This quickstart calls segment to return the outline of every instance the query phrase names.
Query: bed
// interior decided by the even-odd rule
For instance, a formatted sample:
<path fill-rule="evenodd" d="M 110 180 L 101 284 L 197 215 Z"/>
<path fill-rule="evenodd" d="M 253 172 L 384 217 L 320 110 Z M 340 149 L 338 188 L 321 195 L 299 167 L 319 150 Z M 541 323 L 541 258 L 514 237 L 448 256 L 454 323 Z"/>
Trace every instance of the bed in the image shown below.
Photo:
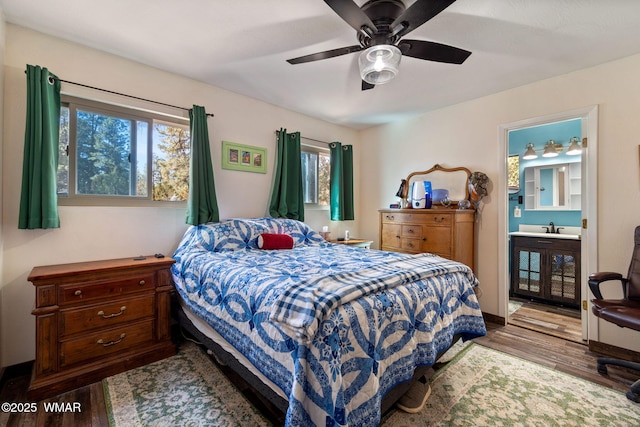
<path fill-rule="evenodd" d="M 356 248 L 329 243 L 304 223 L 287 219 L 237 219 L 189 227 L 175 252 L 172 273 L 180 304 L 180 322 L 206 339 L 216 351 L 226 354 L 226 362 L 247 372 L 268 397 L 285 402 L 285 424 L 291 426 L 378 425 L 386 396 L 415 377 L 416 369 L 431 366 L 458 336 L 465 340 L 485 335 L 486 329 L 473 288 L 479 284 L 468 266 L 429 254 L 412 255 Z M 265 250 L 258 247 L 258 236 L 265 234 L 288 234 L 293 240 L 293 249 Z"/>

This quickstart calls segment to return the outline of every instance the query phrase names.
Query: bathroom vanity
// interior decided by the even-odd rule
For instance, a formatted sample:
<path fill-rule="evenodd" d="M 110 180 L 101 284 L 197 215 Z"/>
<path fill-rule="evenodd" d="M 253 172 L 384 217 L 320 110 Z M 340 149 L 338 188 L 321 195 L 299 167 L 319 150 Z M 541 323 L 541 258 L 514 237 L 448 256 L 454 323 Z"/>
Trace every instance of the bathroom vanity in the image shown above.
<path fill-rule="evenodd" d="M 529 231 L 510 232 L 511 248 L 511 280 L 510 295 L 533 299 L 573 307 L 579 307 L 581 299 L 581 283 L 580 272 L 581 248 L 580 235 L 571 233 L 557 234 Z"/>

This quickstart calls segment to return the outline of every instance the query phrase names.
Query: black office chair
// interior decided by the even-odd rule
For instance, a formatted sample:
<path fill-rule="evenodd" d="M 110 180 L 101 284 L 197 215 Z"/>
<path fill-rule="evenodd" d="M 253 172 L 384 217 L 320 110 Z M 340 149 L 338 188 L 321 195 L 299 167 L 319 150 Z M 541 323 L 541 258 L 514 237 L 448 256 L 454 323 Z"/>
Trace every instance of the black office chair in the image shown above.
<path fill-rule="evenodd" d="M 608 272 L 601 272 L 590 274 L 588 282 L 591 291 L 596 298 L 592 300 L 593 306 L 592 311 L 597 317 L 620 326 L 640 331 L 640 225 L 635 229 L 633 254 L 626 279 L 620 273 Z M 607 365 L 621 366 L 640 371 L 640 363 L 600 356 L 597 360 L 597 371 L 602 374 L 607 374 Z M 624 299 L 603 299 L 600 289 L 600 284 L 609 281 L 619 281 L 622 286 Z M 631 385 L 630 389 L 626 394 L 628 399 L 640 403 L 640 379 Z"/>

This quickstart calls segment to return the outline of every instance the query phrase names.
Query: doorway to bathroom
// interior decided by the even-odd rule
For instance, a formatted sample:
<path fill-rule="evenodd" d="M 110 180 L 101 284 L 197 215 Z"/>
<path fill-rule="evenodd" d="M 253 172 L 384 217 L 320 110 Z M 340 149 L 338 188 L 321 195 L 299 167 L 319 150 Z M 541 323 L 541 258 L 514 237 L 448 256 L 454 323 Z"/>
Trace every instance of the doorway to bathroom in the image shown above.
<path fill-rule="evenodd" d="M 586 275 L 594 259 L 595 243 L 592 248 L 587 243 L 595 233 L 587 224 L 592 212 L 588 203 L 595 203 L 595 180 L 589 175 L 595 171 L 586 150 L 593 148 L 591 135 L 597 136 L 597 106 L 583 110 L 527 120 L 502 126 L 501 142 L 504 149 L 504 206 L 499 222 L 505 235 L 499 246 L 501 287 L 498 301 L 504 304 L 505 322 L 577 342 L 584 342 L 588 336 L 588 324 Z M 595 215 L 590 226 L 595 227 Z"/>

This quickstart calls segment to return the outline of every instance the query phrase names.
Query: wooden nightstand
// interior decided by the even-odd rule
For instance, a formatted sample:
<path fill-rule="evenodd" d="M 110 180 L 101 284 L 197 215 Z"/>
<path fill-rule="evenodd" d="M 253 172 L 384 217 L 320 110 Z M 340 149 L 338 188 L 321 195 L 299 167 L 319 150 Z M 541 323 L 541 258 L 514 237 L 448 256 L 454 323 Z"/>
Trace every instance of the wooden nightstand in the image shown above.
<path fill-rule="evenodd" d="M 175 261 L 170 257 L 159 258 L 149 256 L 139 260 L 129 258 L 35 267 L 28 278 L 36 288 L 36 303 L 32 314 L 36 316 L 36 358 L 28 394 L 29 399 L 38 400 L 98 381 L 108 376 L 156 361 L 175 354 L 176 348 L 170 338 L 170 297 L 173 290 L 170 268 Z"/>
<path fill-rule="evenodd" d="M 351 239 L 347 240 L 331 240 L 330 243 L 343 244 L 355 247 L 369 249 L 373 241 L 361 239 Z"/>

